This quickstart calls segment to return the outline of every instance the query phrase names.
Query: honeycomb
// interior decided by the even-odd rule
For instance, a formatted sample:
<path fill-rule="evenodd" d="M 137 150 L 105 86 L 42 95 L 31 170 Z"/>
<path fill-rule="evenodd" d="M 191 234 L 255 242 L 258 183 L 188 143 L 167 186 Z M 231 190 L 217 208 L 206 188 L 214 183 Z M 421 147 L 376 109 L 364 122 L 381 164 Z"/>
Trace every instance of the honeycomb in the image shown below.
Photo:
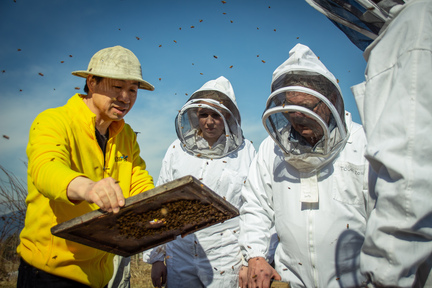
<path fill-rule="evenodd" d="M 227 213 L 222 212 L 215 207 L 209 204 L 205 204 L 198 200 L 180 200 L 164 204 L 158 210 L 152 210 L 142 214 L 138 214 L 133 211 L 129 211 L 117 220 L 116 224 L 120 234 L 128 238 L 132 237 L 138 239 L 155 235 L 160 234 L 167 231 L 176 230 L 182 231 L 186 225 L 193 226 L 197 231 L 199 223 L 205 223 L 205 226 L 210 226 L 213 224 L 221 222 L 230 218 Z"/>

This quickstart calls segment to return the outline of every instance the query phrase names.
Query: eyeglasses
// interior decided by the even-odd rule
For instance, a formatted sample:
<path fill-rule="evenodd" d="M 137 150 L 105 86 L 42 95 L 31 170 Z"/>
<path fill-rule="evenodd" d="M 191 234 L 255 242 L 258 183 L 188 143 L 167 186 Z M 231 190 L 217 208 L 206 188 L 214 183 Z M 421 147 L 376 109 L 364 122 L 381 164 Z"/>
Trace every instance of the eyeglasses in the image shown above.
<path fill-rule="evenodd" d="M 304 107 L 312 111 L 314 111 L 322 102 L 322 100 L 321 100 L 314 104 L 304 103 L 294 103 L 290 101 L 285 100 L 283 106 L 289 105 L 293 105 L 300 106 Z"/>

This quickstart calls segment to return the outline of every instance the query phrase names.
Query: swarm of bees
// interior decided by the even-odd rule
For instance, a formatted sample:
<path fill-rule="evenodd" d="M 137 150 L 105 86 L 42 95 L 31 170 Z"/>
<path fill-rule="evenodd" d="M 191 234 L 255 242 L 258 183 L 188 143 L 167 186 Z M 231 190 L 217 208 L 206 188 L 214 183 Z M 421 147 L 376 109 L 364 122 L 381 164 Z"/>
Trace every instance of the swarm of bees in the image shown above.
<path fill-rule="evenodd" d="M 177 230 L 182 231 L 185 226 L 191 226 L 197 228 L 200 224 L 204 223 L 208 225 L 221 222 L 229 219 L 229 215 L 222 212 L 211 205 L 202 203 L 198 200 L 180 200 L 164 204 L 161 209 L 145 212 L 147 213 L 140 214 L 130 211 L 118 219 L 116 224 L 120 234 L 128 238 L 134 238 L 138 239 L 151 236 L 158 235 L 163 232 Z M 154 228 L 149 225 L 152 222 L 162 223 L 164 225 L 158 225 Z"/>

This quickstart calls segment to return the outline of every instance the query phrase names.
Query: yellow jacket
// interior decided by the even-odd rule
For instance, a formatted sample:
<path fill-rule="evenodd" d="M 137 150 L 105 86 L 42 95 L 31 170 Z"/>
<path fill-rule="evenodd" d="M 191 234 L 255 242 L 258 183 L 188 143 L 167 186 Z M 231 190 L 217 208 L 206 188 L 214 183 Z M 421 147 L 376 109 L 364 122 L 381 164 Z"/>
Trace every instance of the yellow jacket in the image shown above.
<path fill-rule="evenodd" d="M 75 94 L 64 106 L 47 110 L 38 115 L 30 129 L 27 151 L 28 161 L 28 195 L 26 200 L 27 208 L 25 226 L 20 235 L 21 242 L 17 249 L 22 258 L 31 265 L 46 272 L 77 281 L 93 287 L 103 287 L 108 283 L 112 275 L 113 267 L 112 262 L 113 254 L 53 236 L 50 230 L 55 225 L 100 208 L 96 205 L 83 202 L 76 204 L 69 201 L 66 192 L 69 182 L 80 175 L 95 181 L 108 177 L 117 179 L 126 198 L 154 188 L 153 179 L 145 169 L 145 162 L 140 156 L 140 151 L 134 131 L 123 120 L 112 123 L 109 128 L 109 138 L 107 142 L 105 159 L 96 139 L 95 132 L 95 116 L 85 104 L 79 94 Z"/>

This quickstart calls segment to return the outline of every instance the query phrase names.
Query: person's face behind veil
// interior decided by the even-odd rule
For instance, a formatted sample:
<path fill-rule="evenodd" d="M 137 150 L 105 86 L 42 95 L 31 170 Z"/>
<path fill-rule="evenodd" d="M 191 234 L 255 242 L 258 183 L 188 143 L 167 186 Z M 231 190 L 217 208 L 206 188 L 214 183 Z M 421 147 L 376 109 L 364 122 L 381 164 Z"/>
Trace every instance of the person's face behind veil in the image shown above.
<path fill-rule="evenodd" d="M 294 129 L 302 135 L 312 146 L 321 139 L 323 135 L 323 131 L 320 125 L 315 120 L 300 112 L 289 112 L 289 119 Z M 330 110 L 323 104 L 321 100 L 311 95 L 305 93 L 299 92 L 291 91 L 286 93 L 286 105 L 295 105 L 302 106 L 316 113 L 323 119 L 325 123 L 328 123 L 330 118 Z"/>
<path fill-rule="evenodd" d="M 201 135 L 208 143 L 210 147 L 215 143 L 224 132 L 224 122 L 220 114 L 212 109 L 206 108 L 198 108 L 197 113 Z"/>

